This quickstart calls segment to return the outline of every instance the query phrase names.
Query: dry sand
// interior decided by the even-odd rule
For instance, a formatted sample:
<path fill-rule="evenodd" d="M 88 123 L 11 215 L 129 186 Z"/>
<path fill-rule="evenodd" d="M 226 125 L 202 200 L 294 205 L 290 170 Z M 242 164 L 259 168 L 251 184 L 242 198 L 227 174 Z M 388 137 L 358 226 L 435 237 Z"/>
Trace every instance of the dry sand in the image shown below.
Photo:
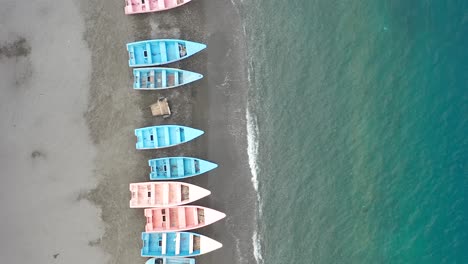
<path fill-rule="evenodd" d="M 223 243 L 224 248 L 198 258 L 199 263 L 254 263 L 251 239 L 256 205 L 248 167 L 245 110 L 247 95 L 245 44 L 237 11 L 230 0 L 195 0 L 185 6 L 165 13 L 131 16 L 123 15 L 123 1 L 110 0 L 80 1 L 73 4 L 66 0 L 58 6 L 45 1 L 36 7 L 28 7 L 28 24 L 24 19 L 25 14 L 17 3 L 11 5 L 11 11 L 1 11 L 2 31 L 0 36 L 2 48 L 17 40 L 26 39 L 12 56 L 9 47 L 0 51 L 1 78 L 9 81 L 1 86 L 1 126 L 4 136 L 0 140 L 2 173 L 6 190 L 0 194 L 0 201 L 6 210 L 6 223 L 1 228 L 1 255 L 12 263 L 33 259 L 37 263 L 113 263 L 144 263 L 145 259 L 139 256 L 144 222 L 143 210 L 128 208 L 129 197 L 128 184 L 132 182 L 147 181 L 149 172 L 148 159 L 170 155 L 199 157 L 217 162 L 221 167 L 210 173 L 188 181 L 212 190 L 212 195 L 197 203 L 225 212 L 227 219 L 196 232 L 209 236 Z M 171 67 L 177 67 L 205 74 L 203 80 L 179 89 L 162 92 L 138 92 L 131 89 L 131 72 L 124 43 L 151 38 L 179 38 L 207 43 L 207 50 Z M 203 129 L 206 134 L 195 141 L 162 151 L 136 151 L 134 128 L 165 123 L 185 125 Z M 168 96 L 174 115 L 166 120 L 152 117 L 148 106 L 160 96 Z"/>
<path fill-rule="evenodd" d="M 80 16 L 80 11 L 71 0 L 58 1 L 2 1 L 0 11 L 0 128 L 0 164 L 2 180 L 0 196 L 1 217 L 0 234 L 0 249 L 1 263 L 104 263 L 111 257 L 94 245 L 103 237 L 105 227 L 99 218 L 100 210 L 83 197 L 98 183 L 93 174 L 95 150 L 89 139 L 87 125 L 83 115 L 87 111 L 88 89 L 91 67 L 90 54 L 82 37 L 84 30 L 84 21 Z"/>

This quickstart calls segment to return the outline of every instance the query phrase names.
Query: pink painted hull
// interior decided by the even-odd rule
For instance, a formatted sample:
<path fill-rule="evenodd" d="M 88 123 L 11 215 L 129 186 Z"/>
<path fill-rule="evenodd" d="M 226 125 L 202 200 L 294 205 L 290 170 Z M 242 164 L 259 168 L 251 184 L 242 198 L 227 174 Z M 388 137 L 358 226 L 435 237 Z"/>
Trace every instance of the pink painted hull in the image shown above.
<path fill-rule="evenodd" d="M 135 14 L 146 13 L 162 11 L 168 10 L 182 5 L 187 3 L 192 0 L 126 0 L 125 13 L 126 15 Z"/>
<path fill-rule="evenodd" d="M 209 225 L 222 219 L 226 216 L 224 213 L 208 208 L 200 206 L 179 206 L 177 207 L 155 208 L 144 209 L 146 210 L 144 211 L 147 221 L 145 228 L 146 232 L 173 232 L 189 230 L 203 227 Z"/>
<path fill-rule="evenodd" d="M 144 182 L 140 183 L 131 183 L 129 187 L 131 193 L 130 208 L 140 208 L 163 207 L 169 207 L 187 204 L 207 196 L 211 193 L 210 191 L 195 185 L 182 182 Z"/>

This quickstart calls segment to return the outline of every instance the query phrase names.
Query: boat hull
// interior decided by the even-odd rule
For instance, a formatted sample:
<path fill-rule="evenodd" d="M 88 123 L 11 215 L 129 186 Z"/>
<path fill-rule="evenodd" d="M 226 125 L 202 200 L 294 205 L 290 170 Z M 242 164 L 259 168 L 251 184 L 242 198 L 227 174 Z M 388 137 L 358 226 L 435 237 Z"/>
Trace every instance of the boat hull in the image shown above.
<path fill-rule="evenodd" d="M 218 165 L 214 163 L 200 159 L 189 157 L 166 157 L 164 158 L 152 159 L 148 161 L 148 163 L 151 169 L 150 180 L 178 180 L 187 178 L 197 176 L 210 171 L 218 167 Z"/>
<path fill-rule="evenodd" d="M 216 210 L 200 206 L 178 206 L 176 207 L 152 208 L 148 208 L 143 211 L 147 220 L 145 227 L 145 232 L 176 232 L 196 229 L 204 227 L 214 223 L 226 217 L 225 214 Z"/>
<path fill-rule="evenodd" d="M 130 208 L 141 208 L 164 207 L 169 207 L 187 204 L 193 202 L 209 195 L 211 192 L 203 188 L 192 184 L 181 182 L 142 182 L 140 183 L 130 183 L 129 188 L 131 193 Z"/>
<path fill-rule="evenodd" d="M 195 264 L 195 259 L 191 258 L 170 257 L 169 257 L 164 257 L 160 258 L 152 258 L 147 260 L 145 264 Z"/>
<path fill-rule="evenodd" d="M 189 71 L 172 68 L 154 67 L 148 68 L 137 68 L 133 69 L 133 73 L 134 79 L 133 88 L 136 90 L 162 90 L 180 87 L 187 84 L 194 82 L 203 78 L 201 74 Z"/>
<path fill-rule="evenodd" d="M 174 8 L 179 7 L 191 1 L 192 0 L 135 0 L 125 0 L 126 5 L 124 9 L 126 15 L 140 14 L 145 13 L 157 12 L 166 11 Z"/>
<path fill-rule="evenodd" d="M 153 40 L 147 40 L 129 43 L 126 45 L 129 57 L 129 67 L 143 67 L 163 65 L 185 59 L 197 53 L 206 48 L 205 44 L 190 41 L 175 39 L 157 39 Z"/>
<path fill-rule="evenodd" d="M 210 238 L 199 234 L 188 232 L 177 232 L 155 233 L 151 233 L 143 232 L 142 234 L 143 246 L 141 250 L 141 257 L 189 257 L 198 256 L 213 251 L 222 247 L 222 244 Z"/>
<path fill-rule="evenodd" d="M 204 132 L 200 130 L 188 127 L 176 125 L 163 125 L 159 126 L 146 127 L 135 129 L 135 135 L 137 138 L 136 149 L 157 149 L 170 147 L 178 145 L 183 143 L 188 142 L 204 134 Z"/>

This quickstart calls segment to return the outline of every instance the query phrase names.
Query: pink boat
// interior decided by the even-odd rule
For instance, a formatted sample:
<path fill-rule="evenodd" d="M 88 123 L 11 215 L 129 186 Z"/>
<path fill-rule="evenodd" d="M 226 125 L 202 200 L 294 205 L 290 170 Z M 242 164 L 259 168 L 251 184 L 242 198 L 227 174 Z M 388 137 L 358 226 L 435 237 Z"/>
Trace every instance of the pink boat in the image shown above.
<path fill-rule="evenodd" d="M 134 14 L 154 12 L 168 10 L 182 5 L 187 3 L 192 0 L 126 0 L 125 13 L 126 15 Z"/>
<path fill-rule="evenodd" d="M 182 182 L 143 182 L 141 183 L 131 183 L 129 188 L 131 193 L 130 208 L 164 207 L 170 207 L 190 203 L 209 195 L 211 192 L 203 188 L 190 184 Z"/>
<path fill-rule="evenodd" d="M 144 211 L 147 221 L 145 228 L 146 232 L 174 232 L 194 229 L 203 227 L 209 225 L 222 219 L 226 216 L 224 213 L 208 208 L 200 206 L 177 206 L 179 207 L 157 208 L 149 208 Z"/>

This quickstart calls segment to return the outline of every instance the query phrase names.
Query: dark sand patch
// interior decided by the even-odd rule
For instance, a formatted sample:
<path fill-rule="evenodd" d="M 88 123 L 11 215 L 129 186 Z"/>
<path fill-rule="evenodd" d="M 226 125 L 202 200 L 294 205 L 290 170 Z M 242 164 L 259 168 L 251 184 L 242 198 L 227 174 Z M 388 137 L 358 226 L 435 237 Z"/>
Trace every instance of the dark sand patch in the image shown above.
<path fill-rule="evenodd" d="M 43 152 L 38 150 L 34 150 L 31 154 L 31 158 L 33 159 L 44 158 L 45 160 L 46 156 L 44 152 L 43 154 Z"/>
<path fill-rule="evenodd" d="M 89 199 L 102 208 L 102 218 L 106 225 L 106 231 L 99 245 L 112 256 L 111 263 L 141 263 L 145 260 L 140 257 L 141 233 L 144 229 L 145 219 L 142 209 L 130 209 L 128 183 L 148 181 L 149 168 L 147 159 L 168 156 L 193 156 L 217 162 L 220 167 L 213 172 L 186 181 L 212 190 L 212 195 L 196 203 L 226 212 L 227 216 L 225 220 L 198 231 L 223 243 L 223 248 L 199 258 L 201 263 L 253 263 L 252 243 L 253 219 L 245 216 L 254 216 L 255 200 L 248 167 L 245 110 L 247 98 L 246 66 L 244 63 L 245 46 L 238 14 L 229 0 L 215 1 L 213 7 L 202 1 L 195 1 L 169 12 L 134 16 L 124 16 L 122 7 L 109 0 L 84 2 L 81 9 L 87 20 L 85 39 L 93 52 L 92 59 L 93 68 L 89 98 L 90 104 L 86 117 L 92 139 L 98 150 L 95 166 L 96 175 L 99 182 L 97 188 L 89 193 Z M 208 49 L 179 63 L 163 66 L 180 68 L 201 73 L 206 77 L 202 80 L 182 88 L 159 92 L 147 91 L 135 91 L 131 88 L 132 76 L 125 47 L 127 42 L 154 38 L 178 38 L 207 43 Z M 136 151 L 135 144 L 134 128 L 159 124 L 177 124 L 195 127 L 205 131 L 205 135 L 189 143 L 162 150 Z M 152 117 L 149 106 L 162 96 L 168 98 L 173 115 L 167 119 Z"/>
<path fill-rule="evenodd" d="M 31 51 L 31 47 L 24 37 L 21 37 L 16 40 L 11 42 L 7 42 L 6 44 L 0 45 L 0 58 L 3 57 L 11 58 L 12 57 L 18 57 L 22 56 L 24 57 L 29 55 Z"/>

